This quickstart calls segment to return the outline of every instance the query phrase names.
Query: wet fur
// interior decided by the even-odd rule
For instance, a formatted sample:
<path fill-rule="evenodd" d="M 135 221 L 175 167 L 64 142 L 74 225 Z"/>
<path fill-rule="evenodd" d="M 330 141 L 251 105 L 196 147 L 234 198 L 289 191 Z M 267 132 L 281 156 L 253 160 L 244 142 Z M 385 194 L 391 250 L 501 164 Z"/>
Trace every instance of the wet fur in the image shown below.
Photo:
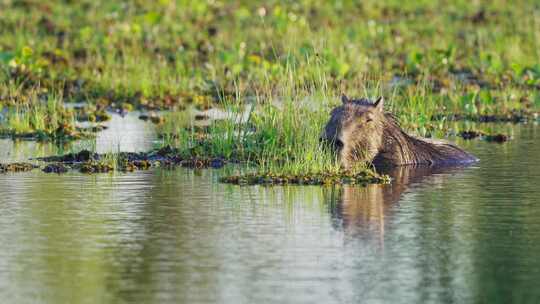
<path fill-rule="evenodd" d="M 330 119 L 323 132 L 322 139 L 328 142 L 338 154 L 341 162 L 345 168 L 349 168 L 360 162 L 370 162 L 377 166 L 426 165 L 448 165 L 469 163 L 477 161 L 475 157 L 451 143 L 418 138 L 408 135 L 402 130 L 394 116 L 383 111 L 383 102 L 381 98 L 373 103 L 366 99 L 351 100 L 344 96 L 342 96 L 343 104 L 332 111 Z"/>

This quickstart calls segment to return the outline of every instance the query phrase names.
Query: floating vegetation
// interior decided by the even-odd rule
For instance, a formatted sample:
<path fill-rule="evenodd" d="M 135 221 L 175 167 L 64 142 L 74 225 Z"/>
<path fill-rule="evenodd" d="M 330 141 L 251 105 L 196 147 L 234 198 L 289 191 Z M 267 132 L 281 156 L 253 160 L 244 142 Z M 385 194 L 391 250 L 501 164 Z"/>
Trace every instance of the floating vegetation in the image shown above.
<path fill-rule="evenodd" d="M 169 168 L 180 167 L 195 168 L 199 169 L 204 168 L 221 168 L 230 161 L 218 158 L 199 158 L 193 157 L 185 158 L 179 155 L 179 150 L 166 146 L 160 149 L 148 152 L 141 152 L 137 153 L 131 152 L 126 152 L 103 154 L 94 153 L 87 150 L 82 150 L 76 153 L 70 153 L 63 155 L 43 157 L 36 158 L 35 160 L 51 163 L 45 166 L 42 170 L 48 173 L 64 173 L 70 170 L 77 170 L 84 173 L 105 173 L 114 171 L 131 172 L 139 170 L 147 170 L 153 167 L 162 167 Z"/>
<path fill-rule="evenodd" d="M 508 141 L 510 138 L 510 136 L 503 134 L 486 134 L 485 132 L 473 130 L 469 130 L 467 131 L 462 131 L 458 133 L 458 137 L 459 136 L 464 139 L 468 140 L 475 139 L 482 139 L 489 142 L 493 142 L 502 143 Z"/>
<path fill-rule="evenodd" d="M 225 177 L 220 179 L 221 182 L 239 185 L 284 185 L 288 184 L 297 185 L 312 185 L 347 184 L 365 185 L 370 184 L 386 184 L 390 183 L 390 178 L 386 175 L 380 175 L 370 170 L 364 170 L 356 173 L 350 172 L 320 173 L 291 175 L 285 174 L 263 173 L 254 173 Z"/>
<path fill-rule="evenodd" d="M 146 153 L 123 152 L 114 154 L 99 154 L 84 150 L 79 152 L 56 156 L 41 157 L 36 159 L 48 163 L 40 169 L 44 172 L 61 174 L 74 170 L 87 174 L 108 173 L 116 171 L 129 172 L 140 170 L 147 170 L 153 167 L 160 167 L 169 169 L 179 167 L 185 167 L 194 169 L 211 168 L 221 168 L 231 161 L 221 158 L 200 158 L 194 157 L 184 158 L 179 155 L 180 151 L 176 148 L 166 146 L 161 149 Z M 268 173 L 259 172 L 222 178 L 220 182 L 242 185 L 253 185 L 257 184 L 268 185 L 295 184 L 302 185 L 345 184 L 354 184 L 363 185 L 375 183 L 385 184 L 391 182 L 388 176 L 378 174 L 371 170 L 365 168 L 355 171 L 334 171 L 302 174 Z M 16 163 L 5 165 L 0 165 L 0 172 L 15 172 L 28 171 L 40 167 L 32 164 L 24 163 Z"/>
<path fill-rule="evenodd" d="M 484 136 L 485 140 L 489 142 L 493 142 L 502 143 L 507 141 L 511 138 L 510 137 L 504 134 L 496 134 L 494 135 L 488 135 Z"/>
<path fill-rule="evenodd" d="M 106 173 L 114 171 L 114 167 L 112 164 L 104 162 L 94 162 L 90 161 L 82 164 L 79 169 L 79 172 L 92 174 L 93 173 Z"/>
<path fill-rule="evenodd" d="M 15 162 L 17 163 L 1 164 L 0 162 L 0 173 L 15 172 L 25 172 L 30 171 L 38 167 L 34 164 L 22 162 Z"/>
<path fill-rule="evenodd" d="M 96 126 L 80 127 L 76 127 L 76 129 L 78 132 L 90 134 L 93 136 L 93 133 L 97 133 L 102 131 L 108 129 L 108 127 L 104 125 L 94 125 Z"/>
<path fill-rule="evenodd" d="M 93 111 L 80 109 L 77 118 L 77 120 L 83 122 L 87 121 L 90 122 L 105 122 L 110 120 L 111 119 L 111 115 L 104 110 L 97 110 Z"/>
<path fill-rule="evenodd" d="M 530 120 L 535 120 L 539 117 L 537 112 L 523 111 L 510 111 L 503 114 L 440 114 L 432 116 L 432 120 L 437 120 L 446 119 L 452 121 L 468 121 L 485 123 L 496 122 L 506 122 L 517 123 L 524 122 Z"/>
<path fill-rule="evenodd" d="M 471 139 L 475 139 L 485 135 L 486 134 L 481 131 L 478 131 L 471 130 L 467 131 L 462 131 L 458 133 L 458 137 L 459 136 L 464 139 L 468 140 Z"/>
<path fill-rule="evenodd" d="M 150 161 L 146 160 L 136 160 L 134 161 L 125 161 L 119 164 L 120 170 L 123 171 L 132 172 L 138 170 L 147 170 L 151 168 L 152 167 L 152 163 Z"/>
<path fill-rule="evenodd" d="M 165 121 L 165 117 L 154 112 L 148 112 L 150 113 L 146 113 L 140 114 L 138 118 L 141 120 L 145 121 L 149 121 L 156 125 L 160 125 L 164 123 Z"/>

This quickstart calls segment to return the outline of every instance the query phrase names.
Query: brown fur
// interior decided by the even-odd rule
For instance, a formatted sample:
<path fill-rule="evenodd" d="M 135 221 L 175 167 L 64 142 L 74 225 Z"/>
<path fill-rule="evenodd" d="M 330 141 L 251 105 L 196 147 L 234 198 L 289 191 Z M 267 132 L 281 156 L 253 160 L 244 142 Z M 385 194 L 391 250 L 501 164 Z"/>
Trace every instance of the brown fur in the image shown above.
<path fill-rule="evenodd" d="M 446 165 L 470 163 L 477 161 L 475 157 L 451 143 L 418 138 L 406 134 L 401 128 L 393 115 L 382 110 L 384 101 L 380 97 L 374 104 L 366 99 L 351 100 L 344 96 L 342 98 L 343 104 L 335 108 L 331 113 L 331 117 L 323 132 L 322 139 L 330 143 L 338 155 L 343 166 L 349 168 L 360 162 L 370 162 L 377 166 L 424 165 Z"/>

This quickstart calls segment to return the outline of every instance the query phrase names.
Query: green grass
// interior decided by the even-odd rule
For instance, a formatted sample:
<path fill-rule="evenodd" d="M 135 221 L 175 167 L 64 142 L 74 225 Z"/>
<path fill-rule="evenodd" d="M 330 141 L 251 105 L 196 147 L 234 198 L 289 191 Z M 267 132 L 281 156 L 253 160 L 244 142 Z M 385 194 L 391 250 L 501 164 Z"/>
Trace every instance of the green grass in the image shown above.
<path fill-rule="evenodd" d="M 249 101 L 238 91 L 234 100 L 224 99 L 219 108 L 226 114 L 224 119 L 214 120 L 204 129 L 194 127 L 193 116 L 185 112 L 171 112 L 166 115 L 164 124 L 158 127 L 158 131 L 164 138 L 164 144 L 178 148 L 181 156 L 185 158 L 222 158 L 258 166 L 257 172 L 261 174 L 271 174 L 276 173 L 292 175 L 330 173 L 338 174 L 341 170 L 336 157 L 318 142 L 321 132 L 329 117 L 329 109 L 340 101 L 336 98 L 328 96 L 328 91 L 323 78 L 320 83 L 313 82 L 310 88 L 298 89 L 288 77 L 283 77 L 280 86 L 281 92 L 277 95 L 286 97 L 276 98 L 266 95 L 256 95 Z M 295 72 L 290 70 L 291 76 Z"/>
<path fill-rule="evenodd" d="M 0 132 L 4 135 L 16 138 L 21 137 L 34 137 L 41 140 L 52 139 L 67 139 L 68 137 L 79 138 L 81 137 L 74 127 L 74 113 L 63 108 L 63 102 L 61 97 L 53 95 L 41 95 L 35 91 L 29 91 L 26 102 L 22 103 L 13 102 L 13 105 L 6 107 L 5 115 L 5 119 L 0 122 Z"/>

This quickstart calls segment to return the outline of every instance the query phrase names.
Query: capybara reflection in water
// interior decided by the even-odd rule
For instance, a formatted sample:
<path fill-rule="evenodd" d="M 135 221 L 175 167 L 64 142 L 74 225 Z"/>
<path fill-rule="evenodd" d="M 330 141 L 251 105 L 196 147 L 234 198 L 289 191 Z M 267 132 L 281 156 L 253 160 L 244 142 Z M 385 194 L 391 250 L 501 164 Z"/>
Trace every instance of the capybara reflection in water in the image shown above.
<path fill-rule="evenodd" d="M 384 102 L 382 97 L 373 102 L 367 99 L 350 99 L 343 94 L 341 105 L 332 110 L 330 119 L 323 132 L 321 139 L 330 144 L 337 154 L 343 167 L 350 168 L 361 162 L 369 162 L 376 166 L 425 165 L 456 165 L 474 162 L 478 159 L 451 143 L 443 141 L 437 141 L 414 137 L 407 134 L 400 127 L 396 119 L 392 114 L 383 112 Z"/>

